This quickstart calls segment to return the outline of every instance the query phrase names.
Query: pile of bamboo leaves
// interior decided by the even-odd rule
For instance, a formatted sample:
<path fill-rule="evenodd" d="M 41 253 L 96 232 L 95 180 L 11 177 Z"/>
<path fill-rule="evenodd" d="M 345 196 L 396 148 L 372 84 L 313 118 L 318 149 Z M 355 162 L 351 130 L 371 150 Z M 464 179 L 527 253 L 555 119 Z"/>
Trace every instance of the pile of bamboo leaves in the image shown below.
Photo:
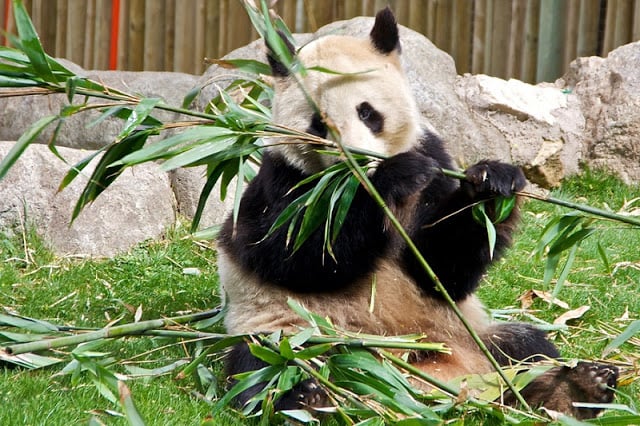
<path fill-rule="evenodd" d="M 97 163 L 74 209 L 73 219 L 127 168 L 144 162 L 159 161 L 163 170 L 206 165 L 207 176 L 192 223 L 196 232 L 202 212 L 215 184 L 220 182 L 223 199 L 233 178 L 237 177 L 235 214 L 244 183 L 252 179 L 267 138 L 292 138 L 329 147 L 345 160 L 307 180 L 317 184 L 290 206 L 273 226 L 289 225 L 290 235 L 299 223 L 299 233 L 290 237 L 295 250 L 313 232 L 323 226 L 328 255 L 357 187 L 362 184 L 375 198 L 434 280 L 438 288 L 497 369 L 495 374 L 456 383 L 443 383 L 410 366 L 398 353 L 409 350 L 448 350 L 438 343 L 424 343 L 423 335 L 386 338 L 359 335 L 336 329 L 332 324 L 291 301 L 290 306 L 310 324 L 293 336 L 273 335 L 230 336 L 206 331 L 224 315 L 219 310 L 178 317 L 107 326 L 96 330 L 76 329 L 9 314 L 0 314 L 0 361 L 26 368 L 43 368 L 66 363 L 60 374 L 69 374 L 75 381 L 82 373 L 90 376 L 106 399 L 121 404 L 131 424 L 144 424 L 121 377 L 111 368 L 118 363 L 97 349 L 111 339 L 163 337 L 198 343 L 193 356 L 145 373 L 151 376 L 171 373 L 181 378 L 192 377 L 199 392 L 214 402 L 214 411 L 227 406 L 231 398 L 256 383 L 265 382 L 269 384 L 244 410 L 246 414 L 258 410 L 259 415 L 284 417 L 301 422 L 315 422 L 318 414 L 303 410 L 274 413 L 273 401 L 304 378 L 314 377 L 324 388 L 336 407 L 323 412 L 346 424 L 438 424 L 463 412 L 480 412 L 486 417 L 513 424 L 530 424 L 549 420 L 528 409 L 516 410 L 499 404 L 502 389 L 510 388 L 516 395 L 531 377 L 500 369 L 435 275 L 367 178 L 366 163 L 381 156 L 374 153 L 356 152 L 341 144 L 337 130 L 330 127 L 332 142 L 272 123 L 269 107 L 273 89 L 260 76 L 269 73 L 269 66 L 253 60 L 229 60 L 223 62 L 250 75 L 235 81 L 210 101 L 204 112 L 188 109 L 202 87 L 186 95 L 180 108 L 170 106 L 162 100 L 129 94 L 76 75 L 45 53 L 21 0 L 13 0 L 18 37 L 9 35 L 13 47 L 0 47 L 0 97 L 40 94 L 65 94 L 69 103 L 58 113 L 38 120 L 19 139 L 10 152 L 0 162 L 0 180 L 47 126 L 55 128 L 48 147 L 58 156 L 55 137 L 70 116 L 98 110 L 97 124 L 108 118 L 122 119 L 122 129 L 113 142 L 71 166 L 59 186 L 62 191 L 92 162 Z M 537 251 L 547 259 L 544 281 L 548 284 L 559 268 L 554 295 L 559 292 L 581 241 L 593 234 L 593 222 L 602 219 L 640 228 L 640 219 L 550 198 L 541 201 L 567 206 L 571 212 L 548 223 Z M 249 340 L 252 353 L 270 366 L 238 376 L 236 385 L 222 397 L 206 361 L 209 355 L 220 351 L 242 340 Z M 285 66 L 298 76 L 307 71 L 290 53 L 278 33 L 290 35 L 282 21 L 271 14 L 263 0 L 260 7 L 245 3 L 253 24 Z M 472 207 L 478 220 L 487 226 L 490 245 L 494 236 L 493 225 L 480 204 Z M 435 391 L 427 393 L 416 390 L 407 379 L 407 374 L 432 385 Z M 161 109 L 180 114 L 182 121 L 164 122 L 153 116 Z M 472 397 L 466 388 L 481 384 L 484 392 Z M 506 200 L 499 209 L 505 217 L 514 205 Z M 459 171 L 441 171 L 453 178 L 465 178 Z M 577 424 L 573 419 L 560 419 L 564 424 Z M 160 139 L 151 144 L 147 143 L 152 135 Z M 211 236 L 206 229 L 200 236 Z"/>

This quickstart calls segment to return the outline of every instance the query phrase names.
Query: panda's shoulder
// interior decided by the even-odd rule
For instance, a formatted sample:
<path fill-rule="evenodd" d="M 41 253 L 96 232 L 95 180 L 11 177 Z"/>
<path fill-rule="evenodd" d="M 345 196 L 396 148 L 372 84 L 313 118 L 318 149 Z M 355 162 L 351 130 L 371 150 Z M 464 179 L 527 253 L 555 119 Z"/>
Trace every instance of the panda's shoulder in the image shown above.
<path fill-rule="evenodd" d="M 440 166 L 440 167 L 449 169 L 453 168 L 453 160 L 446 150 L 444 141 L 439 136 L 432 132 L 425 129 L 423 131 L 416 148 L 435 160 Z"/>

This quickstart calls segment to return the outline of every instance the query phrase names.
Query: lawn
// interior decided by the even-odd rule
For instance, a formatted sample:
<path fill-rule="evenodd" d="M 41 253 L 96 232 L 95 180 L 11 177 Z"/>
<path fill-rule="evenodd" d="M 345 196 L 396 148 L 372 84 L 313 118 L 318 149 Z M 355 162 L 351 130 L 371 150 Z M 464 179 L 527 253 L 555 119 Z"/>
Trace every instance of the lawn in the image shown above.
<path fill-rule="evenodd" d="M 193 240 L 182 223 L 160 241 L 150 241 L 112 259 L 61 258 L 54 256 L 32 231 L 17 229 L 12 235 L 0 234 L 0 313 L 9 312 L 59 325 L 79 327 L 97 327 L 188 314 L 213 308 L 219 304 L 214 245 Z M 636 410 L 640 409 L 638 372 L 632 369 L 639 364 L 640 338 L 634 337 L 603 355 L 605 347 L 640 315 L 640 230 L 602 220 L 591 225 L 597 229 L 578 249 L 575 262 L 557 297 L 562 303 L 551 304 L 540 298 L 533 298 L 525 311 L 522 304 L 534 289 L 538 295 L 553 291 L 557 274 L 548 286 L 543 283 L 545 260 L 532 255 L 544 227 L 552 217 L 567 213 L 567 209 L 536 201 L 527 201 L 523 209 L 523 224 L 508 255 L 494 266 L 485 279 L 479 294 L 498 319 L 510 318 L 537 323 L 549 329 L 551 337 L 567 358 L 607 359 L 623 368 L 623 382 L 615 401 Z M 202 343 L 184 342 L 172 338 L 143 336 L 98 341 L 96 346 L 86 345 L 72 355 L 70 347 L 48 353 L 64 361 L 35 371 L 0 364 L 0 425 L 128 424 L 123 408 L 108 388 L 110 377 L 132 376 L 142 368 L 152 370 L 157 378 L 130 377 L 126 382 L 139 413 L 148 425 L 200 425 L 211 415 L 212 403 L 223 391 L 224 383 L 220 371 L 219 353 L 210 353 L 209 370 L 181 379 L 174 370 L 160 376 L 157 369 L 195 357 L 204 347 Z M 602 173 L 588 173 L 568 181 L 554 195 L 601 208 L 640 214 L 640 187 L 628 187 Z M 214 424 L 246 424 L 246 420 L 230 410 L 218 414 Z M 563 325 L 552 324 L 558 317 L 579 308 L 585 312 Z M 218 324 L 207 330 L 222 332 Z M 609 415 L 620 416 L 624 411 L 611 411 Z M 6 327 L 0 331 L 21 331 Z M 0 343 L 8 336 L 0 333 Z"/>

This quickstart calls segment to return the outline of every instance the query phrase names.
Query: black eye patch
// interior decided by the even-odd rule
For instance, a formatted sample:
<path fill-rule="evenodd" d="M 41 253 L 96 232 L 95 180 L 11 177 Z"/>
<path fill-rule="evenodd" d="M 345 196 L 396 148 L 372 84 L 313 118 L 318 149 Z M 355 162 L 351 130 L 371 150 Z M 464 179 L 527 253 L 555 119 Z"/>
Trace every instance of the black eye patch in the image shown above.
<path fill-rule="evenodd" d="M 326 124 L 323 122 L 322 118 L 319 113 L 314 113 L 311 119 L 310 127 L 306 130 L 309 134 L 323 138 L 326 138 L 328 132 Z"/>
<path fill-rule="evenodd" d="M 359 119 L 375 134 L 381 133 L 384 127 L 384 116 L 379 112 L 370 104 L 367 102 L 363 102 L 356 107 L 358 114 Z"/>

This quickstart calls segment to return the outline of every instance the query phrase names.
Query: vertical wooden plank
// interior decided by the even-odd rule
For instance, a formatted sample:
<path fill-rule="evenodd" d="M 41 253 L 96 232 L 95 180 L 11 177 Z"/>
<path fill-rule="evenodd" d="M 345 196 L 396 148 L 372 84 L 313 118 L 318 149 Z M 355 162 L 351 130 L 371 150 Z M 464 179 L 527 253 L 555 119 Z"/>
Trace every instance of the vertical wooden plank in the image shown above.
<path fill-rule="evenodd" d="M 393 3 L 392 7 L 396 17 L 398 23 L 405 26 L 408 26 L 410 18 L 410 5 L 409 1 L 405 0 L 401 0 Z"/>
<path fill-rule="evenodd" d="M 83 67 L 87 67 L 89 65 L 84 63 L 85 29 L 85 18 L 87 11 L 87 4 L 86 0 L 68 0 L 66 35 L 66 45 L 64 57 Z"/>
<path fill-rule="evenodd" d="M 219 14 L 219 2 L 216 0 L 208 0 L 206 7 L 206 15 L 205 48 L 206 56 L 209 58 L 218 58 L 222 56 L 218 50 L 219 38 L 220 15 Z"/>
<path fill-rule="evenodd" d="M 617 7 L 615 11 L 615 19 L 613 41 L 614 48 L 618 47 L 631 41 L 632 13 L 632 7 L 631 0 L 622 1 L 618 1 Z"/>
<path fill-rule="evenodd" d="M 118 46 L 117 63 L 118 65 L 117 69 L 122 70 L 129 70 L 128 51 L 130 49 L 129 38 L 129 0 L 120 0 L 119 26 L 118 41 L 117 39 Z"/>
<path fill-rule="evenodd" d="M 541 0 L 540 13 L 539 47 L 537 61 L 536 82 L 549 81 L 553 81 L 562 75 L 562 45 L 564 44 L 562 28 L 566 21 L 565 13 L 566 9 L 564 0 Z"/>
<path fill-rule="evenodd" d="M 632 40 L 635 41 L 640 40 L 640 0 L 635 0 L 634 6 L 633 19 L 632 36 Z"/>
<path fill-rule="evenodd" d="M 140 71 L 144 69 L 144 57 L 145 9 L 145 0 L 129 0 L 129 18 L 128 33 L 129 45 L 124 47 L 128 55 L 129 71 Z"/>
<path fill-rule="evenodd" d="M 192 42 L 194 38 L 193 17 L 193 11 L 184 4 L 177 4 L 175 11 L 175 28 L 174 67 L 173 71 L 182 72 L 188 72 L 193 63 L 193 55 Z"/>
<path fill-rule="evenodd" d="M 576 55 L 578 57 L 592 56 L 598 54 L 598 26 L 600 11 L 600 2 L 591 0 L 580 0 L 580 6 L 578 24 L 578 35 Z"/>
<path fill-rule="evenodd" d="M 539 0 L 528 0 L 526 9 L 525 34 L 525 38 L 523 52 L 522 66 L 520 75 L 522 80 L 529 83 L 534 83 L 536 79 L 538 48 L 538 40 L 540 16 L 540 4 Z"/>
<path fill-rule="evenodd" d="M 486 0 L 486 6 L 485 15 L 486 19 L 485 30 L 484 62 L 484 68 L 482 72 L 487 74 L 491 74 L 492 58 L 492 54 L 494 45 L 493 41 L 494 17 L 494 6 L 495 0 Z"/>
<path fill-rule="evenodd" d="M 111 14 L 112 0 L 96 0 L 95 11 L 95 31 L 93 44 L 94 52 L 92 66 L 93 69 L 99 69 L 103 70 L 109 68 L 109 55 L 111 32 Z"/>
<path fill-rule="evenodd" d="M 494 0 L 492 26 L 493 26 L 491 51 L 490 62 L 491 60 L 490 75 L 506 79 L 507 75 L 508 60 L 507 57 L 509 51 L 510 37 L 511 34 L 510 29 L 512 21 L 512 5 L 510 0 Z"/>
<path fill-rule="evenodd" d="M 45 51 L 51 55 L 55 55 L 56 41 L 56 20 L 57 0 L 34 0 L 32 3 L 32 10 L 31 15 L 35 26 L 41 39 L 41 42 Z"/>
<path fill-rule="evenodd" d="M 233 1 L 228 4 L 228 15 L 223 15 L 228 17 L 229 26 L 228 30 L 233 37 L 227 38 L 227 46 L 223 54 L 227 54 L 232 50 L 243 46 L 249 43 L 253 38 L 252 26 L 246 13 L 243 6 L 238 1 Z"/>
<path fill-rule="evenodd" d="M 160 1 L 145 2 L 144 19 L 144 47 L 142 52 L 143 58 L 143 69 L 150 71 L 159 71 L 163 70 L 164 64 L 164 56 L 165 16 L 164 12 L 165 8 L 164 2 Z"/>
<path fill-rule="evenodd" d="M 195 23 L 195 31 L 193 45 L 194 45 L 193 68 L 190 72 L 196 74 L 201 74 L 204 68 L 204 60 L 206 55 L 205 50 L 205 37 L 206 15 L 206 7 L 205 0 L 196 0 L 195 5 L 195 15 L 194 19 Z"/>
<path fill-rule="evenodd" d="M 466 0 L 456 0 L 454 3 L 453 13 L 452 38 L 453 43 L 451 53 L 455 60 L 458 73 L 464 73 L 471 72 L 471 51 L 472 35 L 471 31 L 472 27 L 472 3 Z"/>
<path fill-rule="evenodd" d="M 79 34 L 84 40 L 83 49 L 83 62 L 81 65 L 86 69 L 93 69 L 93 59 L 95 51 L 94 44 L 93 46 L 96 29 L 96 0 L 85 0 L 86 7 L 84 16 L 83 17 L 82 27 L 85 28 L 83 32 Z"/>
<path fill-rule="evenodd" d="M 165 0 L 164 23 L 164 38 L 163 61 L 163 70 L 170 71 L 174 71 L 175 36 L 176 29 L 175 24 L 175 18 L 176 0 Z"/>
<path fill-rule="evenodd" d="M 66 57 L 67 19 L 68 0 L 58 0 L 56 11 L 56 36 L 55 55 L 61 57 Z"/>
<path fill-rule="evenodd" d="M 224 56 L 227 52 L 227 40 L 229 32 L 229 11 L 228 13 L 229 5 L 229 0 L 219 0 L 219 16 L 221 17 L 220 21 L 219 32 L 219 46 L 218 48 L 219 56 Z"/>
<path fill-rule="evenodd" d="M 577 54 L 578 37 L 579 37 L 578 29 L 579 25 L 580 5 L 578 1 L 570 0 L 565 3 L 566 12 L 565 10 L 566 21 L 564 31 L 564 37 L 565 41 L 563 45 L 563 58 L 561 66 L 561 73 L 563 74 L 567 71 L 569 63 L 576 58 Z"/>
<path fill-rule="evenodd" d="M 451 28 L 452 29 L 451 21 L 452 17 L 452 2 L 449 0 L 447 1 L 434 1 L 435 11 L 435 29 L 434 27 L 435 36 L 434 43 L 441 49 L 451 54 L 452 36 Z"/>
<path fill-rule="evenodd" d="M 436 12 L 437 5 L 436 0 L 428 0 L 422 3 L 426 3 L 426 12 L 425 33 L 429 39 L 435 43 L 436 37 L 436 24 L 437 10 Z"/>
<path fill-rule="evenodd" d="M 295 32 L 296 24 L 297 0 L 292 1 L 278 1 L 275 6 L 276 11 L 286 24 L 289 29 L 293 32 Z"/>
<path fill-rule="evenodd" d="M 605 24 L 602 51 L 600 54 L 602 56 L 606 56 L 615 46 L 614 42 L 615 36 L 615 30 L 616 10 L 618 6 L 618 0 L 608 0 L 606 10 Z M 628 0 L 621 0 L 626 1 Z"/>
<path fill-rule="evenodd" d="M 509 30 L 510 31 L 508 47 L 506 71 L 506 78 L 520 78 L 523 53 L 523 49 L 525 37 L 525 32 L 522 30 L 525 28 L 526 16 L 526 7 L 527 5 L 525 0 L 515 0 L 512 4 L 512 9 L 511 14 L 512 18 Z"/>
<path fill-rule="evenodd" d="M 343 19 L 350 19 L 354 17 L 359 16 L 361 12 L 361 0 L 345 0 L 342 2 Z"/>
<path fill-rule="evenodd" d="M 484 68 L 485 48 L 486 42 L 485 38 L 486 34 L 486 0 L 476 0 L 474 3 L 473 20 L 474 24 L 473 29 L 472 52 L 471 69 L 474 74 L 484 73 Z"/>
<path fill-rule="evenodd" d="M 427 19 L 426 15 L 427 11 L 423 4 L 426 3 L 422 0 L 406 0 L 410 2 L 409 3 L 410 16 L 409 17 L 408 26 L 412 29 L 423 34 L 428 37 L 428 36 L 425 30 L 426 28 L 426 23 Z"/>

